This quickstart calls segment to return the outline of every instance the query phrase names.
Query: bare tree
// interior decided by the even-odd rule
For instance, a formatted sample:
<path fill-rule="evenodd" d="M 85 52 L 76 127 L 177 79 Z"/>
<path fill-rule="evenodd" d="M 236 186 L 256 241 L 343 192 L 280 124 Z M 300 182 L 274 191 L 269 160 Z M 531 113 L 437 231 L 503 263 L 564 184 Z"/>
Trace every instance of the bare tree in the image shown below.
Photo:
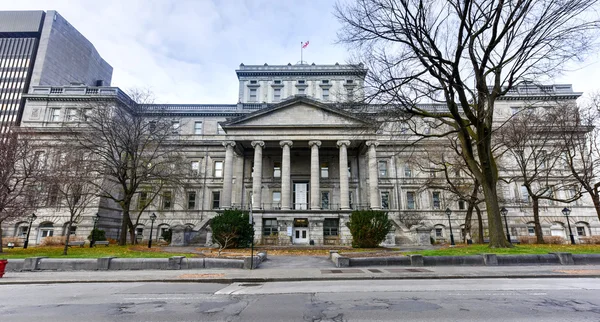
<path fill-rule="evenodd" d="M 169 186 L 179 179 L 174 174 L 182 160 L 179 150 L 179 120 L 171 117 L 166 117 L 152 105 L 152 95 L 146 91 L 133 91 L 130 95 L 131 99 L 104 101 L 96 101 L 87 106 L 88 112 L 84 113 L 85 127 L 71 127 L 71 135 L 68 139 L 76 142 L 83 154 L 88 155 L 95 167 L 104 171 L 105 180 L 99 186 L 99 196 L 114 201 L 122 210 L 122 221 L 119 244 L 125 245 L 128 231 L 133 244 L 135 240 L 134 224 L 131 216 L 132 202 L 135 195 L 145 187 L 150 187 L 155 197 L 161 188 Z"/>
<path fill-rule="evenodd" d="M 35 148 L 25 132 L 19 134 L 11 129 L 0 138 L 0 254 L 2 251 L 2 224 L 23 218 L 34 206 L 34 200 L 39 197 L 34 195 L 37 186 L 39 183 L 39 174 L 45 157 L 40 153 L 36 153 Z"/>
<path fill-rule="evenodd" d="M 84 158 L 79 152 L 77 147 L 62 145 L 54 149 L 55 159 L 50 171 L 45 171 L 41 179 L 47 187 L 50 187 L 55 194 L 59 204 L 65 206 L 69 214 L 69 219 L 65 228 L 65 245 L 63 251 L 63 255 L 67 255 L 71 233 L 71 228 L 75 223 L 79 222 L 83 213 L 94 202 L 98 200 L 99 187 L 102 180 L 102 174 L 100 169 L 94 168 L 92 163 L 88 158 Z"/>
<path fill-rule="evenodd" d="M 569 172 L 587 194 L 589 194 L 592 200 L 598 217 L 600 220 L 600 93 L 594 93 L 590 98 L 589 103 L 583 106 L 579 109 L 565 109 L 561 115 L 558 126 L 561 139 L 560 139 L 564 152 L 563 156 Z"/>
<path fill-rule="evenodd" d="M 437 120 L 447 129 L 434 135 L 457 135 L 467 165 L 482 187 L 485 197 L 491 247 L 512 247 L 504 235 L 497 194 L 498 170 L 493 152 L 494 111 L 496 100 L 510 91 L 522 81 L 543 78 L 561 71 L 566 62 L 580 58 L 591 49 L 590 44 L 595 40 L 599 23 L 593 9 L 597 1 L 589 0 L 518 0 L 514 1 L 470 0 L 465 1 L 423 0 L 357 0 L 351 3 L 337 4 L 335 12 L 343 27 L 338 36 L 340 42 L 348 45 L 356 54 L 356 58 L 365 63 L 370 71 L 366 81 L 365 98 L 368 103 L 383 104 L 397 111 L 398 120 L 414 117 Z M 445 108 L 438 108 L 419 103 L 441 103 Z"/>
<path fill-rule="evenodd" d="M 539 107 L 522 110 L 499 130 L 498 139 L 506 149 L 501 160 L 500 166 L 506 176 L 506 181 L 519 183 L 527 190 L 527 198 L 531 200 L 536 238 L 539 245 L 544 242 L 539 213 L 541 200 L 566 203 L 574 201 L 580 197 L 578 193 L 566 198 L 559 197 L 562 191 L 566 191 L 572 188 L 575 182 L 570 174 L 564 171 L 564 163 L 561 158 L 563 154 L 563 147 L 559 141 L 560 133 L 557 129 L 557 122 L 564 109 L 556 111 Z"/>

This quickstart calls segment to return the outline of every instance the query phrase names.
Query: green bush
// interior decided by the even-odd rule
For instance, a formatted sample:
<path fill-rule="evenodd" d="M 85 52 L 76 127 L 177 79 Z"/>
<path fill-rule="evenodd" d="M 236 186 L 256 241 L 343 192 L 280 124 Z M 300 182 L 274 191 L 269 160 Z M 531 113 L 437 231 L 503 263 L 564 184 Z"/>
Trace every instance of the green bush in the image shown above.
<path fill-rule="evenodd" d="M 350 220 L 346 224 L 352 235 L 352 247 L 367 248 L 378 247 L 386 238 L 386 236 L 393 227 L 393 225 L 388 217 L 387 212 L 368 210 L 366 211 L 353 211 L 350 216 Z"/>
<path fill-rule="evenodd" d="M 171 243 L 172 233 L 171 229 L 169 229 L 164 231 L 163 231 L 161 235 L 161 238 L 165 241 Z"/>
<path fill-rule="evenodd" d="M 253 228 L 249 221 L 249 214 L 240 210 L 225 210 L 223 213 L 216 216 L 212 219 L 210 224 L 213 233 L 212 235 L 213 241 L 221 246 L 221 248 L 227 248 L 246 247 L 251 243 L 253 236 Z"/>
<path fill-rule="evenodd" d="M 92 241 L 92 234 L 94 237 L 94 241 L 106 241 L 105 231 L 100 229 L 94 229 L 88 237 L 88 240 Z"/>

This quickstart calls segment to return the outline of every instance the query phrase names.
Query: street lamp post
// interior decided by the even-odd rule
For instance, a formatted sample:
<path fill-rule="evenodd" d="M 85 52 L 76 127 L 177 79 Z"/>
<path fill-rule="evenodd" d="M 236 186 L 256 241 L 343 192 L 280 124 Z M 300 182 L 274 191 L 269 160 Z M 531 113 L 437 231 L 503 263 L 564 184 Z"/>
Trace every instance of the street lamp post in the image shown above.
<path fill-rule="evenodd" d="M 252 229 L 252 233 L 251 238 L 252 238 L 251 243 L 251 253 L 250 266 L 250 270 L 254 269 L 253 268 L 253 264 L 254 254 L 253 256 L 254 250 L 254 233 L 255 235 L 254 228 L 254 224 L 252 207 L 251 205 L 249 212 L 249 222 L 251 225 Z"/>
<path fill-rule="evenodd" d="M 500 211 L 501 213 L 504 217 L 505 224 L 506 230 L 506 234 L 508 242 L 511 243 L 511 237 L 509 232 L 509 228 L 507 222 L 507 216 L 508 210 L 504 207 L 502 207 Z"/>
<path fill-rule="evenodd" d="M 93 227 L 91 235 L 90 246 L 90 248 L 94 247 L 95 241 L 95 234 L 97 226 L 97 224 L 99 220 L 99 215 L 97 212 L 96 216 L 93 217 Z"/>
<path fill-rule="evenodd" d="M 565 207 L 562 211 L 562 212 L 566 218 L 566 219 L 568 226 L 570 236 L 571 244 L 575 245 L 575 241 L 571 228 L 569 218 L 571 211 L 570 209 Z"/>
<path fill-rule="evenodd" d="M 26 240 L 24 241 L 23 248 L 26 249 L 27 249 L 30 235 L 31 230 L 33 221 L 35 221 L 37 217 L 34 212 L 29 218 L 30 219 L 29 223 L 28 232 L 27 230 Z"/>
<path fill-rule="evenodd" d="M 153 212 L 150 216 L 151 221 L 151 225 L 150 236 L 148 244 L 148 248 L 151 248 L 152 246 L 153 230 L 153 226 L 155 219 L 156 221 L 157 216 Z"/>
<path fill-rule="evenodd" d="M 451 223 L 450 216 L 451 218 L 451 212 L 450 208 L 447 208 L 445 211 L 446 214 L 448 218 L 449 224 L 450 234 L 451 246 L 454 246 L 455 244 L 452 228 Z"/>

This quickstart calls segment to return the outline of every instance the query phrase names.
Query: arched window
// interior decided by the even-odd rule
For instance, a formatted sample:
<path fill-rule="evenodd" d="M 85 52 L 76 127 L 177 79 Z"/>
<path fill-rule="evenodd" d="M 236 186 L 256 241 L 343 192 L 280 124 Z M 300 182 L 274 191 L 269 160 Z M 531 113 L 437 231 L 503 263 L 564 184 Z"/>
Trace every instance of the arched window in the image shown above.
<path fill-rule="evenodd" d="M 533 222 L 528 222 L 527 225 L 527 235 L 530 236 L 535 236 L 535 223 Z"/>
<path fill-rule="evenodd" d="M 45 222 L 40 224 L 38 229 L 39 231 L 37 239 L 38 243 L 40 242 L 42 238 L 51 237 L 54 235 L 54 226 L 52 222 Z"/>
<path fill-rule="evenodd" d="M 157 235 L 156 239 L 158 240 L 161 239 L 162 241 L 163 237 L 163 234 L 170 230 L 170 225 L 166 224 L 160 224 L 158 227 L 157 231 Z"/>
<path fill-rule="evenodd" d="M 438 225 L 435 225 L 433 230 L 432 233 L 434 238 L 437 239 L 444 239 L 447 233 L 445 232 L 446 228 L 445 226 L 441 224 L 436 224 Z"/>
<path fill-rule="evenodd" d="M 15 237 L 26 238 L 29 227 L 29 223 L 27 222 L 20 222 L 15 225 L 14 235 Z"/>
<path fill-rule="evenodd" d="M 590 232 L 589 224 L 586 222 L 581 221 L 576 223 L 575 224 L 575 230 L 574 234 L 579 237 L 587 237 L 591 235 L 591 230 Z"/>
<path fill-rule="evenodd" d="M 566 238 L 567 235 L 565 229 L 565 225 L 561 222 L 553 222 L 550 228 L 551 232 L 551 236 L 556 236 L 564 238 Z"/>
<path fill-rule="evenodd" d="M 73 223 L 70 228 L 70 230 L 69 234 L 73 236 L 76 235 L 77 226 Z M 67 230 L 69 222 L 68 224 L 68 222 L 64 224 L 63 227 L 62 235 L 65 236 L 67 235 Z"/>

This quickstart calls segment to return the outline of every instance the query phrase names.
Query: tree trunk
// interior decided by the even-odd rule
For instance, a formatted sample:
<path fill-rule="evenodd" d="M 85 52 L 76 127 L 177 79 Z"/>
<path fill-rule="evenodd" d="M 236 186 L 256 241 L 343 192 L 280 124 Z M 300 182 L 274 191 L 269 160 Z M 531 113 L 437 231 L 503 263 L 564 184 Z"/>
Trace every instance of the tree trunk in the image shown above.
<path fill-rule="evenodd" d="M 491 248 L 508 248 L 512 246 L 507 240 L 503 230 L 503 226 L 498 204 L 498 200 L 496 186 L 496 181 L 492 178 L 486 178 L 485 182 L 481 182 L 485 197 L 486 208 L 488 216 L 489 246 Z M 491 169 L 487 170 L 491 172 Z"/>
<path fill-rule="evenodd" d="M 534 222 L 534 227 L 536 238 L 536 243 L 540 244 L 544 244 L 543 234 L 540 221 L 539 214 L 539 199 L 535 197 L 532 197 L 532 203 Z"/>
<path fill-rule="evenodd" d="M 66 228 L 66 234 L 65 245 L 63 249 L 63 255 L 65 255 L 65 257 L 68 253 L 68 246 L 70 238 L 70 232 L 72 223 L 72 219 L 68 224 Z"/>
<path fill-rule="evenodd" d="M 127 237 L 129 222 L 130 222 L 129 213 L 129 209 L 124 207 L 123 208 L 123 213 L 121 225 L 121 229 L 119 239 L 119 245 L 122 246 L 126 245 L 127 241 Z"/>
<path fill-rule="evenodd" d="M 465 240 L 463 241 L 466 243 L 467 243 L 466 238 L 467 240 L 467 233 L 469 237 L 470 235 L 471 237 L 471 232 L 472 226 L 471 221 L 472 219 L 473 207 L 472 203 L 469 203 L 465 217 L 464 231 L 463 235 Z"/>
<path fill-rule="evenodd" d="M 480 244 L 484 244 L 484 234 L 483 221 L 480 208 L 477 206 L 475 206 L 476 214 L 477 212 L 478 224 L 478 232 L 479 234 L 478 239 L 478 243 Z"/>

